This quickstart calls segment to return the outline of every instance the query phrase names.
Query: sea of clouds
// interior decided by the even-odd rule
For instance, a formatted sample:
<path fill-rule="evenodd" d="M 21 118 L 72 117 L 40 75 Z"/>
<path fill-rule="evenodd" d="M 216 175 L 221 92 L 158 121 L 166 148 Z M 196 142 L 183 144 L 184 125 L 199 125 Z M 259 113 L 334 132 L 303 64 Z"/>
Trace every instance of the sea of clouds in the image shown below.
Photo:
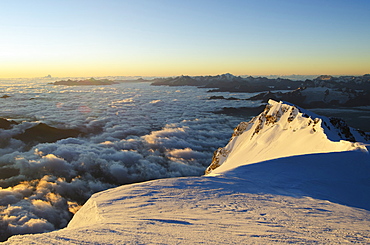
<path fill-rule="evenodd" d="M 52 85 L 42 80 L 0 81 L 0 96 L 7 95 L 11 97 L 0 99 L 0 117 L 14 120 L 20 123 L 9 129 L 0 129 L 0 241 L 14 234 L 45 232 L 65 227 L 73 215 L 79 208 L 93 193 L 124 184 L 159 178 L 202 175 L 211 161 L 214 150 L 226 144 L 232 133 L 232 129 L 243 119 L 212 113 L 225 107 L 259 106 L 253 102 L 244 101 L 206 100 L 213 95 L 233 96 L 228 93 L 207 93 L 207 90 L 193 87 L 154 87 L 147 83 L 124 83 L 107 86 L 79 86 L 73 87 Z M 82 137 L 65 139 L 52 143 L 37 144 L 31 147 L 12 137 L 40 122 L 54 127 L 77 129 L 84 133 Z M 248 98 L 254 94 L 237 94 L 238 98 Z"/>

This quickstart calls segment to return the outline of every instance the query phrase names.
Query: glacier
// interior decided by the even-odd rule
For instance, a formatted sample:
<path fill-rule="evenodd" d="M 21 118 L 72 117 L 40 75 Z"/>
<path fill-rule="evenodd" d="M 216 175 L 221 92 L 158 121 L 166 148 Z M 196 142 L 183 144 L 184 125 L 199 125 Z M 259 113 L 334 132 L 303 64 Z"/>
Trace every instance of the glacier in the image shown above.
<path fill-rule="evenodd" d="M 264 111 L 249 122 L 242 122 L 236 127 L 228 144 L 215 152 L 213 159 L 204 176 L 161 179 L 117 187 L 94 194 L 75 215 L 66 228 L 44 234 L 18 235 L 11 237 L 4 244 L 183 244 L 277 244 L 294 243 L 303 244 L 312 243 L 327 244 L 370 243 L 370 173 L 369 138 L 367 134 L 349 127 L 341 120 L 319 116 L 289 103 L 270 100 Z"/>

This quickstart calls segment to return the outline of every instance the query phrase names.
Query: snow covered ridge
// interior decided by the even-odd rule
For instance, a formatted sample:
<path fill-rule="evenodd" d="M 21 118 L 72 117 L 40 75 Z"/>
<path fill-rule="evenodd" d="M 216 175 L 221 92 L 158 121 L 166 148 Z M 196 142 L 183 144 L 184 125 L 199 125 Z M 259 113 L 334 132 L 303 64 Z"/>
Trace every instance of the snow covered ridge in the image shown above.
<path fill-rule="evenodd" d="M 336 118 L 329 118 L 320 116 L 286 102 L 277 102 L 273 100 L 269 100 L 268 104 L 263 112 L 248 122 L 241 122 L 234 130 L 234 132 L 229 142 L 226 146 L 215 151 L 211 165 L 206 169 L 206 174 L 211 175 L 216 175 L 239 166 L 255 163 L 272 159 L 281 158 L 290 156 L 330 152 L 353 151 L 359 150 L 364 152 L 368 152 L 366 145 L 370 139 L 369 135 L 361 131 L 349 127 L 343 120 Z"/>

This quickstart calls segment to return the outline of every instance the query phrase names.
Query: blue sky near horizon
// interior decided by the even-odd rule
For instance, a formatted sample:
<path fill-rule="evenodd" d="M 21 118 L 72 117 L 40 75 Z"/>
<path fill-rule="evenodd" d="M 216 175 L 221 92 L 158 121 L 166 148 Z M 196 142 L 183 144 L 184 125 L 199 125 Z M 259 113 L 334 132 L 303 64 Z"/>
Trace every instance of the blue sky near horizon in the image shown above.
<path fill-rule="evenodd" d="M 44 0 L 16 0 L 0 2 L 0 29 L 2 38 L 0 40 L 0 77 L 35 77 L 50 74 L 54 76 L 96 76 L 119 75 L 168 76 L 185 74 L 192 75 L 204 75 L 230 72 L 236 75 L 301 74 L 330 74 L 334 75 L 347 74 L 359 75 L 370 72 L 370 1 L 360 0 L 347 1 L 271 0 L 221 0 L 217 1 L 203 0 L 194 1 L 146 0 L 93 0 L 89 1 L 79 0 L 50 1 Z"/>

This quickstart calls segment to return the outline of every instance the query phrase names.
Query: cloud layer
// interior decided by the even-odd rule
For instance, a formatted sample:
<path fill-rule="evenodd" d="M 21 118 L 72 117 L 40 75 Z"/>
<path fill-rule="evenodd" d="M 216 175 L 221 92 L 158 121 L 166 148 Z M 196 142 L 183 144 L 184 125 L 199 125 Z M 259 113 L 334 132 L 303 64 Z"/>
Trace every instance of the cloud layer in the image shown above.
<path fill-rule="evenodd" d="M 226 106 L 246 106 L 250 102 L 232 101 L 210 101 L 206 99 L 211 95 L 204 90 L 191 87 L 172 88 L 168 87 L 152 87 L 145 83 L 135 84 L 131 83 L 100 87 L 69 87 L 48 85 L 41 81 L 12 83 L 0 86 L 0 94 L 7 94 L 11 97 L 4 99 L 0 105 L 0 117 L 16 120 L 21 123 L 9 129 L 0 129 L 0 178 L 0 239 L 4 240 L 11 235 L 16 234 L 44 232 L 64 227 L 76 211 L 93 193 L 119 185 L 159 178 L 169 177 L 203 175 L 205 168 L 210 164 L 214 149 L 226 144 L 232 132 L 232 128 L 238 124 L 240 119 L 216 115 L 211 112 Z M 85 137 L 63 139 L 53 143 L 38 144 L 29 149 L 20 141 L 12 137 L 41 122 L 54 127 L 77 129 L 85 133 Z"/>

